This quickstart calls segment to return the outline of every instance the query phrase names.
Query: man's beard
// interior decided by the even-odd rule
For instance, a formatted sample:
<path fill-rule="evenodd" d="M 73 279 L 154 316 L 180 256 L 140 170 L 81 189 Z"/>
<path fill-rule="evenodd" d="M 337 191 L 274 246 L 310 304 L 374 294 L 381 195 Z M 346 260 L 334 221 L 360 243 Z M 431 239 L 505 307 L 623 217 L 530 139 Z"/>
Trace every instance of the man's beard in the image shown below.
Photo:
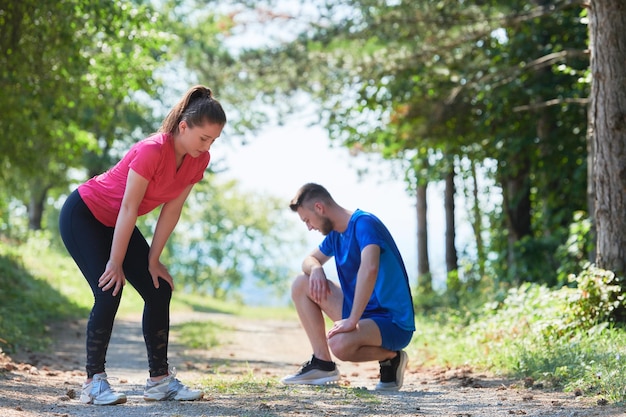
<path fill-rule="evenodd" d="M 323 222 L 319 230 L 322 234 L 326 236 L 327 235 L 334 229 L 334 225 L 330 219 L 326 217 L 322 217 Z"/>

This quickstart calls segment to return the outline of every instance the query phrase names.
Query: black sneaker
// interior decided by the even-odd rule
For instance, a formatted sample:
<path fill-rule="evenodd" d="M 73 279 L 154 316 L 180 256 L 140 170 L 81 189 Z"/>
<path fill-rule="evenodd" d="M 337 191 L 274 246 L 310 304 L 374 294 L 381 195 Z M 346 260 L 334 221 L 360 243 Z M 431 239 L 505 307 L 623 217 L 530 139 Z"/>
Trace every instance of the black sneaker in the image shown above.
<path fill-rule="evenodd" d="M 333 383 L 340 379 L 340 374 L 335 362 L 323 361 L 313 356 L 312 356 L 311 360 L 303 364 L 299 371 L 295 374 L 284 377 L 281 381 L 285 384 L 323 385 Z"/>
<path fill-rule="evenodd" d="M 401 350 L 394 358 L 384 361 L 379 362 L 380 366 L 380 382 L 377 384 L 375 389 L 381 391 L 397 391 L 402 387 L 404 374 L 408 361 L 408 356 L 405 351 Z"/>

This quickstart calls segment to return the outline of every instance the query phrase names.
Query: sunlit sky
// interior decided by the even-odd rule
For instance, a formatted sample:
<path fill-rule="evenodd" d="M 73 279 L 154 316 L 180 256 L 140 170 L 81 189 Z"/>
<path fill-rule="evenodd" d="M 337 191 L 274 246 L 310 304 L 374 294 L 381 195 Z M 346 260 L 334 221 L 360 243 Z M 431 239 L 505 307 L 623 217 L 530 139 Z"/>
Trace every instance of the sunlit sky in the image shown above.
<path fill-rule="evenodd" d="M 402 178 L 392 178 L 392 170 L 388 161 L 378 161 L 371 174 L 359 178 L 357 167 L 370 162 L 364 157 L 352 157 L 345 148 L 331 146 L 326 132 L 320 127 L 309 127 L 303 122 L 293 121 L 284 126 L 265 129 L 247 145 L 232 148 L 224 146 L 220 148 L 218 141 L 212 148 L 212 159 L 226 159 L 229 170 L 220 176 L 238 179 L 244 189 L 267 193 L 284 199 L 287 214 L 295 216 L 286 206 L 300 186 L 307 182 L 316 182 L 325 186 L 341 206 L 353 210 L 357 208 L 374 213 L 385 223 L 394 237 L 403 256 L 412 283 L 416 283 L 417 269 L 417 235 L 414 197 L 407 193 Z M 433 186 L 429 188 L 430 265 L 434 275 L 443 278 L 445 268 L 443 250 L 444 226 L 441 187 Z M 302 230 L 294 230 L 294 234 L 305 232 L 311 246 L 302 253 L 303 257 L 322 240 L 323 236 L 317 231 L 307 232 L 305 225 L 301 224 Z"/>

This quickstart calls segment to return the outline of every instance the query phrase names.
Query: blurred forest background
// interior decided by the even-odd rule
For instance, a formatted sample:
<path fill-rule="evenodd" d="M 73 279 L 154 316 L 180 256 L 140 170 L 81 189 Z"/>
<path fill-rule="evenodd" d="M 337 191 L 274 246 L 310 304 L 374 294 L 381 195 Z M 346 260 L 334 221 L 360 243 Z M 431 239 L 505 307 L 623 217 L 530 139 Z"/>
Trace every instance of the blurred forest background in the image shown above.
<path fill-rule="evenodd" d="M 312 123 L 324 127 L 333 145 L 357 155 L 389 159 L 415 203 L 417 271 L 410 271 L 419 330 L 410 347 L 412 358 L 446 364 L 468 364 L 542 380 L 550 384 L 620 402 L 626 401 L 626 344 L 624 296 L 626 253 L 626 8 L 623 0 L 242 0 L 58 0 L 53 2 L 0 0 L 0 337 L 0 347 L 8 351 L 41 346 L 46 320 L 86 316 L 92 299 L 57 236 L 58 210 L 71 190 L 82 181 L 109 168 L 134 143 L 156 130 L 168 109 L 192 83 L 209 85 L 225 107 L 230 120 L 220 142 L 246 146 L 263 127 L 280 125 L 304 108 L 318 116 Z M 163 259 L 177 281 L 177 291 L 201 297 L 193 306 L 207 310 L 209 303 L 238 300 L 246 277 L 284 294 L 289 284 L 294 253 L 301 253 L 305 230 L 285 209 L 285 202 L 270 195 L 243 190 L 238 181 L 226 180 L 224 161 L 214 160 L 204 180 L 194 189 Z M 445 242 L 445 283 L 433 285 L 428 234 L 439 234 Z M 435 185 L 445 190 L 445 226 L 428 224 L 427 191 Z M 472 244 L 457 248 L 458 219 L 468 222 Z M 147 215 L 139 225 L 148 236 L 156 218 Z M 374 164 L 359 173 L 364 177 L 380 174 Z"/>
<path fill-rule="evenodd" d="M 107 169 L 134 143 L 157 129 L 166 111 L 192 82 L 210 86 L 229 114 L 228 140 L 246 144 L 263 126 L 279 123 L 304 106 L 314 108 L 333 142 L 355 154 L 375 154 L 398 162 L 396 175 L 405 179 L 407 192 L 415 198 L 418 279 L 414 283 L 417 310 L 428 312 L 441 306 L 471 307 L 491 300 L 502 301 L 509 290 L 529 282 L 555 288 L 577 285 L 572 278 L 593 265 L 624 275 L 624 135 L 624 77 L 613 77 L 623 61 L 624 6 L 618 1 L 601 3 L 566 0 L 501 1 L 481 0 L 401 0 L 253 1 L 141 0 L 127 1 L 61 0 L 53 2 L 0 1 L 0 129 L 0 233 L 10 242 L 22 242 L 34 233 L 44 234 L 54 246 L 60 243 L 56 233 L 58 210 L 71 189 L 84 180 Z M 234 296 L 247 275 L 283 290 L 291 276 L 286 259 L 302 241 L 278 198 L 242 191 L 234 181 L 221 181 L 221 161 L 214 161 L 205 180 L 195 189 L 166 253 L 174 276 L 184 287 L 220 298 Z M 433 288 L 427 234 L 445 234 L 446 283 L 443 289 Z M 426 191 L 431 184 L 445 184 L 445 228 L 428 228 Z M 455 245 L 458 211 L 471 223 L 473 245 L 458 252 Z M 602 48 L 596 53 L 592 46 L 596 19 L 602 19 Z M 149 216 L 141 222 L 148 234 L 154 220 Z M 458 192 L 462 192 L 466 206 L 456 207 Z M 593 84 L 593 63 L 602 77 Z"/>

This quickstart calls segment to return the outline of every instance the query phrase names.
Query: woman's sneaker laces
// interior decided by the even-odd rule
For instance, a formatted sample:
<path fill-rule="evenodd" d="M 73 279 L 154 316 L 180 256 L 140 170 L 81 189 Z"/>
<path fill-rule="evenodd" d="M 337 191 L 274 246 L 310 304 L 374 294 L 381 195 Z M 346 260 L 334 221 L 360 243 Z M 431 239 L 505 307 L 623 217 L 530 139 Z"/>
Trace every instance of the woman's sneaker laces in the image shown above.
<path fill-rule="evenodd" d="M 145 401 L 166 401 L 170 400 L 177 401 L 192 401 L 202 398 L 203 394 L 202 391 L 191 389 L 183 384 L 177 379 L 175 378 L 176 372 L 176 368 L 171 368 L 168 376 L 157 382 L 154 382 L 149 379 L 147 381 L 143 397 Z"/>
<path fill-rule="evenodd" d="M 110 385 L 106 373 L 102 373 L 98 374 L 95 374 L 91 382 L 87 384 L 83 384 L 81 391 L 80 399 L 81 403 L 99 405 L 113 405 L 126 403 L 127 399 L 126 394 L 115 392 Z"/>

